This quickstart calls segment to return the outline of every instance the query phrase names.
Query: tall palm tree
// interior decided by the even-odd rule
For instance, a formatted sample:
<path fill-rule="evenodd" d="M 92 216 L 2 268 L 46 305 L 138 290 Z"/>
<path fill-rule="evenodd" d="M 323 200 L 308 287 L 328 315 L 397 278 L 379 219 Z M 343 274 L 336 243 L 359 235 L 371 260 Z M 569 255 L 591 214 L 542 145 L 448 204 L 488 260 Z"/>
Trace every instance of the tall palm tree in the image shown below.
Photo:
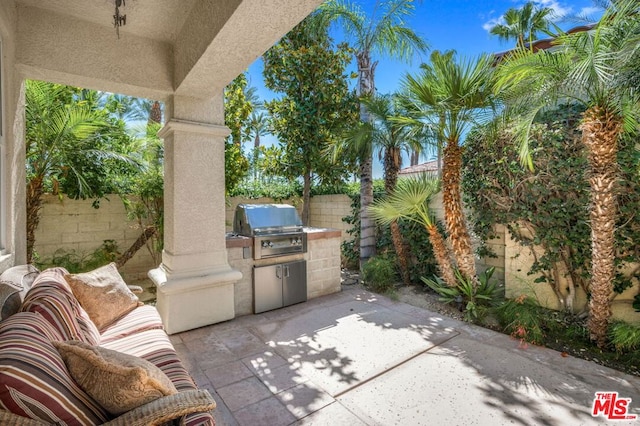
<path fill-rule="evenodd" d="M 409 177 L 400 181 L 393 192 L 383 199 L 373 203 L 369 209 L 376 220 L 383 224 L 389 224 L 401 219 L 412 221 L 424 226 L 428 233 L 440 274 L 447 285 L 451 287 L 457 287 L 457 282 L 447 246 L 429 210 L 429 203 L 432 196 L 439 191 L 439 181 L 425 174 L 419 177 Z"/>
<path fill-rule="evenodd" d="M 628 70 L 640 55 L 640 9 L 637 0 L 620 0 L 611 2 L 596 27 L 592 31 L 569 34 L 559 37 L 554 52 L 544 51 L 533 54 L 527 51 L 517 51 L 505 59 L 499 68 L 500 87 L 507 95 L 506 100 L 507 110 L 518 119 L 522 159 L 528 156 L 527 132 L 536 113 L 551 102 L 570 100 L 581 102 L 586 106 L 580 127 L 590 166 L 588 173 L 591 190 L 590 220 L 592 247 L 590 295 L 588 326 L 591 338 L 602 348 L 606 343 L 608 326 L 611 316 L 610 302 L 613 293 L 616 219 L 617 213 L 618 164 L 617 160 L 618 140 L 623 132 L 636 130 L 640 112 L 638 95 L 634 88 L 620 81 L 619 75 L 622 70 Z"/>
<path fill-rule="evenodd" d="M 529 43 L 537 39 L 536 34 L 540 32 L 551 35 L 549 28 L 551 24 L 550 19 L 553 15 L 553 10 L 547 7 L 537 8 L 533 2 L 528 2 L 519 9 L 513 8 L 508 9 L 504 16 L 504 24 L 500 23 L 490 29 L 490 33 L 499 37 L 500 40 L 505 41 L 516 40 L 516 47 L 523 48 Z"/>
<path fill-rule="evenodd" d="M 409 128 L 397 120 L 406 114 L 402 109 L 397 95 L 377 95 L 379 96 L 365 98 L 361 100 L 370 115 L 371 121 L 363 124 L 352 133 L 346 142 L 362 145 L 371 144 L 374 150 L 379 150 L 379 159 L 383 161 L 386 194 L 390 195 L 394 192 L 398 179 L 398 174 L 402 164 L 402 152 L 420 151 L 421 147 L 417 138 L 413 137 Z M 397 256 L 404 284 L 410 284 L 410 279 L 407 255 L 399 225 L 396 220 L 391 220 L 390 225 L 392 239 Z"/>
<path fill-rule="evenodd" d="M 269 135 L 269 120 L 268 116 L 261 112 L 256 113 L 254 110 L 250 117 L 247 125 L 249 128 L 249 135 L 254 137 L 253 155 L 251 168 L 253 169 L 253 176 L 254 182 L 257 178 L 258 168 L 257 164 L 258 162 L 259 150 L 261 143 L 261 136 Z"/>
<path fill-rule="evenodd" d="M 422 65 L 420 74 L 416 76 L 408 75 L 403 79 L 403 86 L 407 95 L 409 112 L 415 117 L 430 119 L 437 128 L 439 143 L 443 148 L 443 164 L 442 177 L 443 205 L 447 232 L 458 269 L 467 278 L 476 280 L 476 270 L 470 235 L 465 222 L 460 188 L 461 178 L 462 154 L 461 137 L 486 111 L 491 106 L 493 99 L 492 58 L 483 55 L 477 60 L 456 62 L 453 51 L 442 53 L 435 50 L 431 55 L 429 64 Z"/>
<path fill-rule="evenodd" d="M 370 17 L 359 6 L 347 0 L 327 0 L 321 7 L 322 16 L 326 19 L 335 20 L 341 23 L 354 50 L 358 68 L 358 94 L 362 97 L 372 97 L 375 93 L 375 69 L 378 61 L 372 61 L 372 55 L 376 53 L 404 60 L 410 60 L 416 52 L 424 51 L 427 46 L 423 39 L 408 27 L 404 19 L 414 11 L 413 0 L 390 0 L 386 1 L 376 0 Z M 373 200 L 373 185 L 372 178 L 373 150 L 369 147 L 359 152 L 360 194 L 361 207 L 360 214 L 360 267 L 375 254 L 375 227 L 367 209 Z M 371 120 L 365 105 L 360 103 L 360 120 L 366 123 Z"/>
<path fill-rule="evenodd" d="M 87 178 L 85 164 L 110 158 L 131 162 L 126 156 L 94 147 L 95 143 L 109 127 L 106 114 L 88 100 L 74 99 L 74 90 L 68 87 L 41 81 L 29 80 L 26 83 L 26 103 L 25 108 L 26 130 L 25 138 L 26 148 L 27 186 L 27 262 L 31 262 L 35 240 L 35 231 L 38 225 L 42 199 L 46 187 L 50 187 L 55 193 L 61 178 L 73 184 L 75 194 L 80 197 L 94 197 L 94 188 Z"/>

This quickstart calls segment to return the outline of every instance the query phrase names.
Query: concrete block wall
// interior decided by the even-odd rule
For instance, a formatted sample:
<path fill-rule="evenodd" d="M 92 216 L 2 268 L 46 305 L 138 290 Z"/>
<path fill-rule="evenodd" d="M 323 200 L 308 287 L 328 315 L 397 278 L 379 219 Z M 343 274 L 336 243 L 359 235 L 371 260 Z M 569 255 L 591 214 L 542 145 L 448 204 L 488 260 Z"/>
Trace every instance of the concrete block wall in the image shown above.
<path fill-rule="evenodd" d="M 45 195 L 43 199 L 43 206 L 41 211 L 40 222 L 35 235 L 35 250 L 42 259 L 50 258 L 60 249 L 66 252 L 74 251 L 78 256 L 86 256 L 99 249 L 105 240 L 115 240 L 121 253 L 127 250 L 139 236 L 141 232 L 136 223 L 127 219 L 127 215 L 122 201 L 118 195 L 110 195 L 108 200 L 101 200 L 99 209 L 92 208 L 92 200 L 74 200 L 64 197 L 61 201 L 57 196 Z M 157 266 L 146 248 L 143 248 L 132 258 L 119 270 L 128 283 L 138 282 L 147 280 L 147 272 Z"/>
<path fill-rule="evenodd" d="M 341 220 L 345 217 L 352 215 L 351 202 L 350 197 L 344 194 L 337 194 L 333 195 L 321 195 L 312 197 L 310 204 L 310 225 L 315 227 L 324 228 L 330 228 L 342 230 L 342 241 L 352 240 L 352 236 L 345 232 L 353 226 Z"/>

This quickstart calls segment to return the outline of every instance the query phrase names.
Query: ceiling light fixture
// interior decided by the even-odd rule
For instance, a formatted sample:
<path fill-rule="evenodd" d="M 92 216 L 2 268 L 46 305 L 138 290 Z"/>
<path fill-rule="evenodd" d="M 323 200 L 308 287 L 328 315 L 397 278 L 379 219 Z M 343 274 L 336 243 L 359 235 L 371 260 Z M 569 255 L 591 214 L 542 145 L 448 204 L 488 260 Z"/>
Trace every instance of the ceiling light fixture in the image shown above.
<path fill-rule="evenodd" d="M 113 16 L 114 21 L 113 22 L 119 40 L 119 27 L 126 25 L 126 14 L 121 14 L 119 7 L 126 7 L 125 0 L 115 0 L 115 12 Z"/>

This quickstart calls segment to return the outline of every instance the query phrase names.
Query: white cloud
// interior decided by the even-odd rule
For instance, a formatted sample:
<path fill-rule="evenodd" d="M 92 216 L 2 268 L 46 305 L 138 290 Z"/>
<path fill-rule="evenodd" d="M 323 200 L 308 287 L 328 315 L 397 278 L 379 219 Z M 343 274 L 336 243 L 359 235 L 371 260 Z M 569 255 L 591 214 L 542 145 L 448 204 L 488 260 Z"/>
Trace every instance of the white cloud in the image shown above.
<path fill-rule="evenodd" d="M 484 23 L 482 26 L 483 29 L 488 32 L 495 26 L 499 24 L 503 24 L 505 23 L 504 18 L 505 17 L 501 16 L 497 18 L 493 18 Z"/>
<path fill-rule="evenodd" d="M 572 12 L 572 6 L 566 6 L 562 5 L 559 1 L 555 0 L 535 0 L 534 2 L 537 6 L 542 7 L 546 7 L 552 9 L 555 18 L 566 16 Z"/>
<path fill-rule="evenodd" d="M 602 11 L 602 9 L 598 7 L 585 7 L 580 10 L 579 16 L 591 16 L 595 14 L 603 12 Z"/>

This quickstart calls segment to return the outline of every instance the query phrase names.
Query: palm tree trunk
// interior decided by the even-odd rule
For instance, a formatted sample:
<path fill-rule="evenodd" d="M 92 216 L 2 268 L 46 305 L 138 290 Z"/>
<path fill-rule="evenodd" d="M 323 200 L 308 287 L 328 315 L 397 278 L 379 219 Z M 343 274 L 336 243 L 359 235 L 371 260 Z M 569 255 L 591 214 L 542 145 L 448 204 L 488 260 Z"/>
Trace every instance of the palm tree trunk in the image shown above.
<path fill-rule="evenodd" d="M 445 242 L 443 237 L 435 225 L 427 226 L 427 229 L 430 242 L 432 246 L 437 265 L 442 278 L 449 287 L 457 287 L 457 282 Z"/>
<path fill-rule="evenodd" d="M 590 219 L 591 223 L 592 263 L 588 326 L 590 337 L 602 349 L 606 344 L 608 327 L 612 312 L 610 303 L 615 275 L 615 244 L 617 171 L 617 140 L 622 127 L 620 119 L 612 113 L 596 106 L 585 111 L 581 127 L 583 142 L 587 148 L 590 167 L 591 204 Z"/>
<path fill-rule="evenodd" d="M 362 267 L 371 257 L 375 256 L 376 251 L 375 230 L 375 223 L 369 212 L 369 207 L 373 201 L 372 161 L 372 158 L 361 159 L 360 170 L 360 182 L 361 186 L 360 195 L 360 239 L 359 243 L 360 247 L 360 269 L 362 272 Z"/>
<path fill-rule="evenodd" d="M 392 194 L 396 187 L 400 165 L 401 153 L 398 148 L 386 148 L 384 159 L 385 179 L 385 189 L 388 196 Z M 395 220 L 390 223 L 390 228 L 392 240 L 395 249 L 402 278 L 405 285 L 409 285 L 411 283 L 409 271 L 409 264 L 400 228 L 398 222 Z"/>
<path fill-rule="evenodd" d="M 366 154 L 360 160 L 360 200 L 361 204 L 360 215 L 360 271 L 363 266 L 376 252 L 375 229 L 374 221 L 369 213 L 369 207 L 373 201 L 373 189 L 372 174 L 373 152 L 370 146 Z M 360 96 L 373 96 L 375 92 L 374 81 L 374 73 L 377 62 L 371 64 L 370 51 L 361 51 L 356 54 L 359 76 L 359 92 Z M 370 122 L 370 116 L 365 106 L 361 102 L 360 107 L 360 117 L 362 122 Z"/>
<path fill-rule="evenodd" d="M 42 204 L 43 186 L 43 178 L 38 176 L 29 181 L 27 185 L 26 204 L 26 210 L 27 244 L 26 251 L 27 263 L 31 263 L 35 244 L 35 231 L 38 227 L 40 216 L 39 216 Z"/>
<path fill-rule="evenodd" d="M 443 206 L 447 231 L 449 235 L 449 239 L 456 262 L 458 268 L 464 277 L 472 279 L 474 283 L 477 281 L 477 276 L 471 241 L 466 225 L 464 217 L 461 195 L 461 189 L 462 149 L 457 142 L 449 140 L 444 150 L 444 157 L 442 185 L 443 191 Z"/>

